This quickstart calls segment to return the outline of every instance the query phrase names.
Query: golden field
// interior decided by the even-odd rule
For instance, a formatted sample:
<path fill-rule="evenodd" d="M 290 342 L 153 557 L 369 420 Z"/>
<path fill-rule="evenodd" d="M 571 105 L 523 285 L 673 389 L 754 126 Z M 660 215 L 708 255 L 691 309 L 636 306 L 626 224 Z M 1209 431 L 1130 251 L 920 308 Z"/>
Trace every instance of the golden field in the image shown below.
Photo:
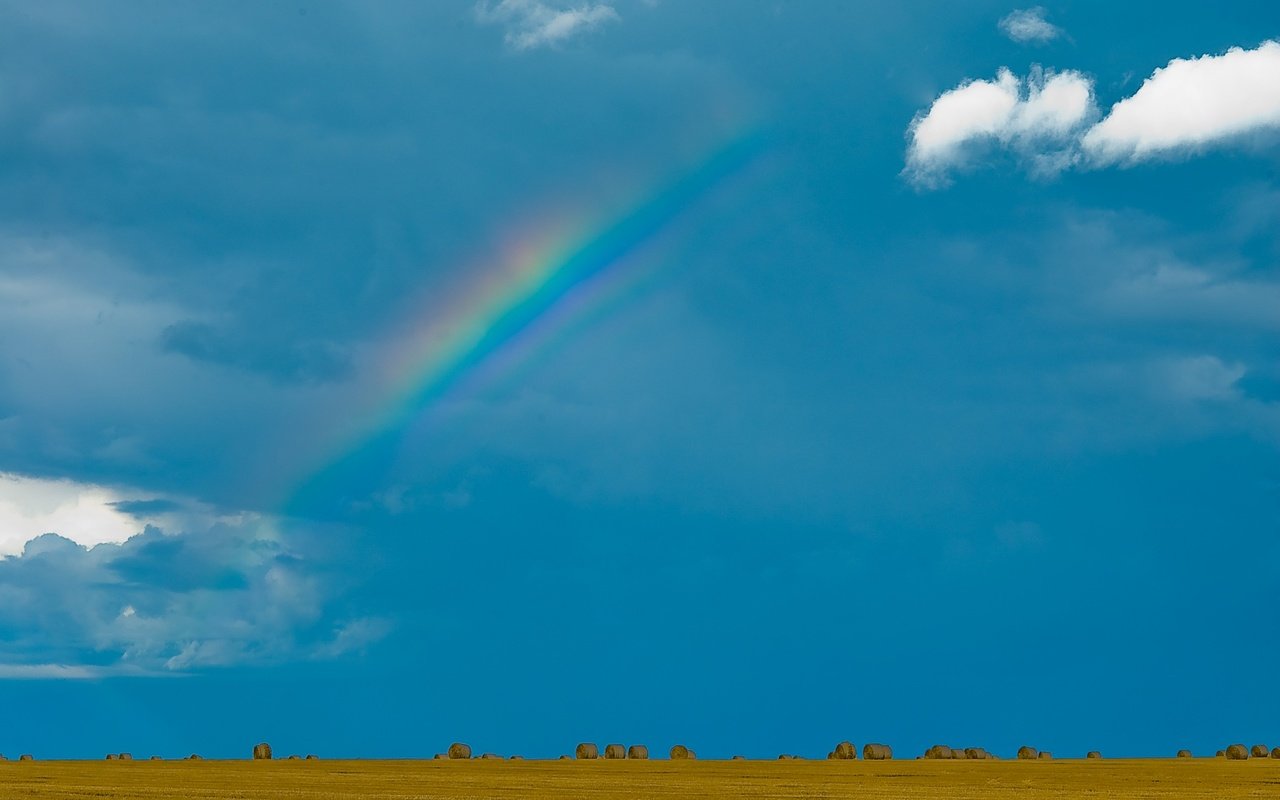
<path fill-rule="evenodd" d="M 923 761 L 707 761 L 685 762 L 657 761 L 254 761 L 0 762 L 0 798 L 7 800 L 106 800 L 142 798 L 161 800 L 359 800 L 378 798 L 436 800 L 549 799 L 617 800 L 721 798 L 935 798 L 939 800 L 994 798 L 1213 798 L 1280 798 L 1280 760 L 1263 759 L 1237 762 L 1209 758 L 1189 760 Z"/>

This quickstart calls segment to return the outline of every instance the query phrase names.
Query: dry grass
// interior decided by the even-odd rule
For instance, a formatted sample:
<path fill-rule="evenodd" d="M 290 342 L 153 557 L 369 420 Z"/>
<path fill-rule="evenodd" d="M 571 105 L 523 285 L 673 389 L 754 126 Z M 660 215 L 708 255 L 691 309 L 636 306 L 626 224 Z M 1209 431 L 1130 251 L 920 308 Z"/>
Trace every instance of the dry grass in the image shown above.
<path fill-rule="evenodd" d="M 369 800 L 387 798 L 394 800 L 614 800 L 725 798 L 837 798 L 961 800 L 993 798 L 1112 798 L 1119 799 L 1191 798 L 1220 799 L 1280 797 L 1280 760 L 1233 762 L 1222 759 L 1002 761 L 905 761 L 579 761 L 224 761 L 58 762 L 0 763 L 0 795 L 7 800 L 84 800 Z"/>

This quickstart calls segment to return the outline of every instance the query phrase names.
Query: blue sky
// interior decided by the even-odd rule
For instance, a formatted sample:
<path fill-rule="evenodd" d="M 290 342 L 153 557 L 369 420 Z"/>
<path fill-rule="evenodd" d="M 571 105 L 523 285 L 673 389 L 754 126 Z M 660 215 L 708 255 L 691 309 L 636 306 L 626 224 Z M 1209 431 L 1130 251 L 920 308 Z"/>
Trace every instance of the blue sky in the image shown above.
<path fill-rule="evenodd" d="M 1274 738 L 1280 700 L 1259 689 L 1280 664 L 1273 610 L 1280 599 L 1280 43 L 1280 12 L 1264 3 L 1045 3 L 676 2 L 669 0 L 292 3 L 0 3 L 0 622 L 0 702 L 7 711 L 0 752 L 97 757 L 110 750 L 242 757 L 261 738 L 283 751 L 358 756 L 428 756 L 460 738 L 483 750 L 553 757 L 583 740 L 689 744 L 705 756 L 823 754 L 838 740 L 884 741 L 911 755 L 934 743 L 1156 756 Z M 471 331 L 492 332 L 475 352 L 446 344 Z"/>

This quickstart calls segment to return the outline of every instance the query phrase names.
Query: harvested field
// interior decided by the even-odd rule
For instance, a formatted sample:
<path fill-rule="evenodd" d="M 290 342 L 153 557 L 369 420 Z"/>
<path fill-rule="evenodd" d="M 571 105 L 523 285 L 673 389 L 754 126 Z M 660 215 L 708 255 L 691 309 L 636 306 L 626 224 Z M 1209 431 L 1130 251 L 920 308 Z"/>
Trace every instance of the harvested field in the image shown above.
<path fill-rule="evenodd" d="M 1171 798 L 1232 799 L 1274 797 L 1280 784 L 1280 762 L 1270 759 L 1238 762 L 1221 759 L 998 761 L 907 760 L 903 761 L 804 760 L 800 761 L 425 761 L 140 761 L 124 764 L 101 761 L 0 763 L 0 795 L 7 800 L 81 800 L 89 796 L 101 800 L 360 800 L 494 800 L 519 798 L 617 800 L 724 798 L 835 798 L 977 800 L 984 798 Z"/>

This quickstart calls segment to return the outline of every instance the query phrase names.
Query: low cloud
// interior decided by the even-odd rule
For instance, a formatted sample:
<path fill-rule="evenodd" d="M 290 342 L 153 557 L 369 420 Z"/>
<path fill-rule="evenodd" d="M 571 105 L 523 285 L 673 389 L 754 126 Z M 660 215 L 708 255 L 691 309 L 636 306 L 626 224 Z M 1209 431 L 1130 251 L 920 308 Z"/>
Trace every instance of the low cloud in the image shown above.
<path fill-rule="evenodd" d="M 1034 7 L 1029 9 L 1015 10 L 1000 20 L 999 27 L 1009 39 L 1019 43 L 1044 43 L 1060 37 L 1063 33 L 1061 28 L 1047 21 L 1044 7 Z"/>
<path fill-rule="evenodd" d="M 480 2 L 477 6 L 477 15 L 481 22 L 502 24 L 507 28 L 505 42 L 518 51 L 559 45 L 574 37 L 598 27 L 605 23 L 618 20 L 619 16 L 615 9 L 607 3 L 582 3 L 575 6 L 559 6 L 538 0 L 500 0 L 496 3 Z"/>
<path fill-rule="evenodd" d="M 905 176 L 926 188 L 945 184 L 951 172 L 989 158 L 994 145 L 1016 152 L 1020 165 L 1034 174 L 1051 174 L 1071 167 L 1098 168 L 1196 152 L 1256 134 L 1280 130 L 1280 43 L 1271 40 L 1252 50 L 1232 49 L 1223 55 L 1174 60 L 1148 78 L 1135 94 L 1115 104 L 1102 121 L 1087 125 L 1097 117 L 1092 80 L 1075 71 L 1033 73 L 1025 83 L 1003 68 L 995 80 L 968 81 L 942 94 L 909 126 Z"/>
<path fill-rule="evenodd" d="M 1252 50 L 1233 48 L 1223 55 L 1171 60 L 1167 66 L 1156 70 L 1134 95 L 1115 104 L 1107 116 L 1084 136 L 1082 144 L 1086 153 L 1099 164 L 1130 164 L 1154 158 L 1198 151 L 1256 132 L 1280 130 L 1280 42 L 1269 41 Z"/>
<path fill-rule="evenodd" d="M 928 110 L 912 122 L 906 172 L 915 182 L 927 185 L 944 183 L 949 172 L 984 154 L 993 146 L 1004 148 L 1035 161 L 1034 169 L 1057 169 L 1053 162 L 1068 157 L 1061 146 L 1075 137 L 1095 112 L 1091 81 L 1078 72 L 1055 73 L 1036 70 L 1024 81 L 1003 68 L 994 81 L 974 80 L 940 95 Z"/>
<path fill-rule="evenodd" d="M 308 557 L 303 540 L 287 534 L 272 520 L 254 519 L 237 525 L 219 524 L 195 533 L 169 534 L 152 527 L 122 543 L 88 547 L 51 532 L 28 541 L 21 554 L 0 561 L 0 679 L 81 679 L 131 674 L 174 675 L 202 669 L 338 656 L 364 647 L 384 636 L 389 626 L 380 619 L 344 615 L 336 609 L 342 589 L 322 566 Z"/>

